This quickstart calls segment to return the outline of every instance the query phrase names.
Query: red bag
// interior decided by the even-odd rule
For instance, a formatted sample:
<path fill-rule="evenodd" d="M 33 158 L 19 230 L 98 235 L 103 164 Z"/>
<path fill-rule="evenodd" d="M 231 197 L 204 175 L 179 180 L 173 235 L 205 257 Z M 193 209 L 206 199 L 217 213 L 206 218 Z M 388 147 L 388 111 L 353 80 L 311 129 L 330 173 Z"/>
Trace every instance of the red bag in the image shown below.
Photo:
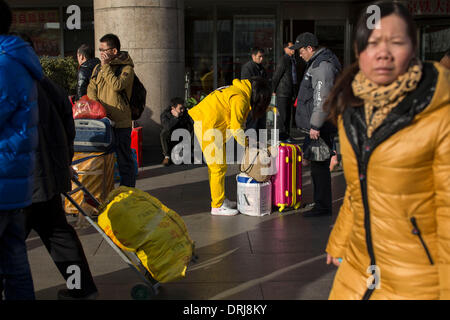
<path fill-rule="evenodd" d="M 101 119 L 106 117 L 107 115 L 105 108 L 97 101 L 91 100 L 85 95 L 73 105 L 72 112 L 73 110 L 73 119 Z"/>
<path fill-rule="evenodd" d="M 295 109 L 297 107 L 298 99 L 297 97 L 294 104 Z"/>
<path fill-rule="evenodd" d="M 131 138 L 131 149 L 135 149 L 137 157 L 138 167 L 142 167 L 143 165 L 143 157 L 142 146 L 143 140 L 142 127 L 137 127 L 132 129 Z"/>

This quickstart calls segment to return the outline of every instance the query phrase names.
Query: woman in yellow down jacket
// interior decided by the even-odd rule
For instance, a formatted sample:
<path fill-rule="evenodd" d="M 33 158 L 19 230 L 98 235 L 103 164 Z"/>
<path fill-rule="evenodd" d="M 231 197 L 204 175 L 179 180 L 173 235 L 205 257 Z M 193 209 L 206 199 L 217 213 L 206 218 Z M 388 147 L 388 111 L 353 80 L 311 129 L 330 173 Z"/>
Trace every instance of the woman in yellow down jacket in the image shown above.
<path fill-rule="evenodd" d="M 329 299 L 450 299 L 450 72 L 438 63 L 422 63 L 415 56 L 417 46 L 415 25 L 407 9 L 394 1 L 376 3 L 382 12 L 379 28 L 368 29 L 370 13 L 364 10 L 356 28 L 355 49 L 358 61 L 345 72 L 337 82 L 327 101 L 332 117 L 338 124 L 343 166 L 347 187 L 344 200 L 327 245 L 327 262 L 339 266 Z"/>
<path fill-rule="evenodd" d="M 252 117 L 257 119 L 264 115 L 267 110 L 272 94 L 269 82 L 262 78 L 257 77 L 247 80 L 234 79 L 231 86 L 220 88 L 212 92 L 197 105 L 189 110 L 189 114 L 194 121 L 194 131 L 203 152 L 208 168 L 211 197 L 211 215 L 225 215 L 229 216 L 237 214 L 236 203 L 225 198 L 225 176 L 227 168 L 226 159 L 226 141 L 233 136 L 240 145 L 245 146 L 245 140 L 244 128 L 248 115 L 252 111 Z"/>

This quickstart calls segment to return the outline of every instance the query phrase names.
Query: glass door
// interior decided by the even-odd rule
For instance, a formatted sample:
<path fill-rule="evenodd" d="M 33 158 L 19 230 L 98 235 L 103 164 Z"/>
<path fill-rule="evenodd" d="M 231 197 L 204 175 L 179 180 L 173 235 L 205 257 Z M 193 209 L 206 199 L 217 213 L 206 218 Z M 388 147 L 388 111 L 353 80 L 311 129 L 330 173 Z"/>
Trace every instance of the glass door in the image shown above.
<path fill-rule="evenodd" d="M 421 56 L 422 60 L 429 60 L 440 61 L 444 55 L 446 51 L 450 48 L 450 26 L 447 22 L 447 24 L 425 24 L 420 27 L 421 33 Z"/>
<path fill-rule="evenodd" d="M 233 70 L 233 78 L 240 78 L 241 70 L 242 65 L 251 59 L 250 52 L 251 48 L 258 47 L 264 49 L 265 53 L 263 63 L 269 78 L 271 78 L 275 67 L 275 57 L 274 53 L 275 43 L 276 21 L 275 16 L 247 16 L 235 15 L 233 21 L 233 59 L 234 63 Z"/>

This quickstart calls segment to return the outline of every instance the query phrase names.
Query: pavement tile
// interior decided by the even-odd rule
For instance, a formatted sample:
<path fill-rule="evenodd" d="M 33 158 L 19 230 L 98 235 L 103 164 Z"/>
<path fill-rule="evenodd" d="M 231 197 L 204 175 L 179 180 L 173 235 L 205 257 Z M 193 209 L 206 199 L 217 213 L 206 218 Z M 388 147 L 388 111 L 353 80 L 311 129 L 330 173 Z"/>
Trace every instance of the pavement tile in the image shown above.
<path fill-rule="evenodd" d="M 185 278 L 175 282 L 162 285 L 160 293 L 156 298 L 161 300 L 172 299 L 190 300 L 217 299 L 250 300 L 277 299 L 327 299 L 332 283 L 336 268 L 326 265 L 324 249 L 345 192 L 345 180 L 342 173 L 333 173 L 333 217 L 302 218 L 303 209 L 286 211 L 280 214 L 276 211 L 270 215 L 262 217 L 251 217 L 240 214 L 233 217 L 211 216 L 210 211 L 210 199 L 207 167 L 203 165 L 185 165 L 164 167 L 160 165 L 160 154 L 147 152 L 143 154 L 146 167 L 140 169 L 137 187 L 150 193 L 182 216 L 192 238 L 195 242 L 198 261 L 190 265 Z M 131 288 L 143 281 L 117 254 L 92 227 L 77 230 L 100 294 L 99 299 L 131 299 Z M 29 258 L 38 299 L 56 299 L 57 290 L 65 288 L 65 283 L 38 236 L 33 232 L 27 242 Z M 230 164 L 226 179 L 226 196 L 232 200 L 236 200 L 236 188 L 235 175 L 238 171 L 238 166 Z M 312 203 L 312 187 L 309 176 L 309 167 L 303 169 L 303 203 Z M 77 218 L 67 217 L 73 225 Z"/>

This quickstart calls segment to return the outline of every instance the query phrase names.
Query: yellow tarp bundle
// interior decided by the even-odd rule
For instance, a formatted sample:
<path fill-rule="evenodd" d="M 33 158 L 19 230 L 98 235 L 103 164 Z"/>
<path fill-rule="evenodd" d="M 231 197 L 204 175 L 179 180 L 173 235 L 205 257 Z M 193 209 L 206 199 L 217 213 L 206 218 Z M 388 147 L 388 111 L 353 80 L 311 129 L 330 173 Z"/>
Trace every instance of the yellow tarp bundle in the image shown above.
<path fill-rule="evenodd" d="M 185 272 L 193 254 L 194 244 L 189 236 L 183 219 L 175 212 L 162 204 L 159 200 L 145 192 L 138 189 L 122 186 L 110 192 L 104 205 L 100 207 L 101 213 L 98 218 L 98 224 L 113 241 L 121 248 L 135 253 L 150 273 L 154 279 L 162 283 L 179 279 L 185 276 Z"/>

